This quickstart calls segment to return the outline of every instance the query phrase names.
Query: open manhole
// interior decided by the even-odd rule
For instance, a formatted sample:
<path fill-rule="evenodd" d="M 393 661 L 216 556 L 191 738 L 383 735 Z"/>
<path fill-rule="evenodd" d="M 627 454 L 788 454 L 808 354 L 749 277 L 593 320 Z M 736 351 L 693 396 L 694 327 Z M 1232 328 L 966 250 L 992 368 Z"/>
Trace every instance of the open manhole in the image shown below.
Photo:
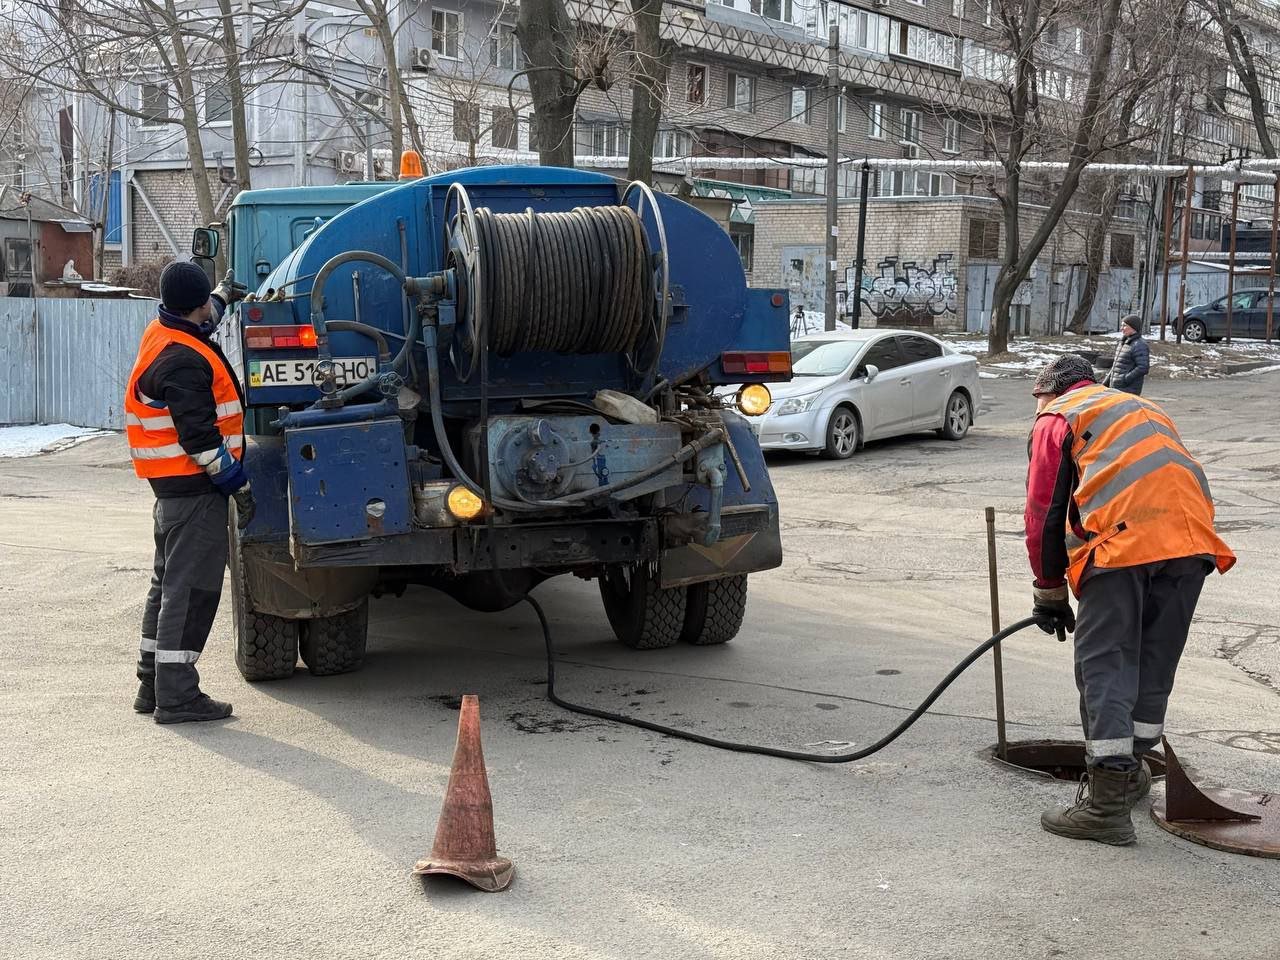
<path fill-rule="evenodd" d="M 1041 740 L 1008 743 L 1005 759 L 998 755 L 998 745 L 992 747 L 992 758 L 998 762 L 1033 774 L 1065 781 L 1078 782 L 1086 771 L 1086 753 L 1083 741 Z M 1155 779 L 1165 776 L 1165 764 L 1163 756 L 1154 752 L 1149 752 L 1142 757 L 1148 764 Z"/>

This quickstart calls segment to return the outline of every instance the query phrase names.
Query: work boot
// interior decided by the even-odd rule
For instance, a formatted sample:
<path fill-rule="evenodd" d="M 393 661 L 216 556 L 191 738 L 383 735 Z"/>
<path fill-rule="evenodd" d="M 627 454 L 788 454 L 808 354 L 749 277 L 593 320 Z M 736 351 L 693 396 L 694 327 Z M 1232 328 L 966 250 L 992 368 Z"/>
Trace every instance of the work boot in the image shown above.
<path fill-rule="evenodd" d="M 1129 812 L 1137 801 L 1138 777 L 1135 772 L 1114 770 L 1096 767 L 1089 770 L 1087 777 L 1082 780 L 1074 803 L 1065 809 L 1055 808 L 1045 811 L 1041 819 L 1043 829 L 1060 836 L 1075 839 L 1086 839 L 1108 844 L 1121 846 L 1136 843 L 1136 836 Z"/>
<path fill-rule="evenodd" d="M 167 724 L 198 721 L 222 720 L 232 714 L 232 704 L 215 700 L 202 693 L 194 699 L 178 707 L 155 707 L 154 718 L 156 723 Z"/>
<path fill-rule="evenodd" d="M 155 662 L 154 653 L 149 651 L 141 651 L 137 663 L 136 672 L 139 682 L 139 688 L 132 708 L 139 714 L 151 714 L 156 708 L 155 685 Z"/>

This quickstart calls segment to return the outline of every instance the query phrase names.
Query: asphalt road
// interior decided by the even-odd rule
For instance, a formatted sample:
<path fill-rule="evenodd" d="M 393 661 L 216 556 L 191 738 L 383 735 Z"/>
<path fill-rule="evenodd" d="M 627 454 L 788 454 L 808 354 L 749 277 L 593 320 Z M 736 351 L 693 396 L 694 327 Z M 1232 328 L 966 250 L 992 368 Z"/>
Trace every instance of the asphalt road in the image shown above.
<path fill-rule="evenodd" d="M 1074 788 L 995 766 L 991 668 L 982 661 L 900 742 L 861 764 L 821 767 L 726 753 L 564 713 L 543 700 L 540 638 L 527 608 L 483 617 L 426 590 L 375 603 L 368 665 L 359 674 L 248 686 L 232 662 L 227 602 L 201 667 L 207 691 L 235 702 L 236 718 L 223 724 L 162 728 L 131 712 L 132 663 L 149 566 L 149 492 L 129 471 L 119 437 L 36 459 L 0 462 L 0 909 L 0 955 L 27 958 L 703 958 L 1256 958 L 1274 956 L 1280 939 L 1280 862 L 1224 854 L 1165 835 L 1139 810 L 1137 847 L 1118 849 L 1057 839 L 1039 830 L 1040 809 L 1071 798 Z M 565 655 L 564 694 L 719 735 L 813 749 L 875 740 L 989 631 L 982 507 L 997 507 L 1005 620 L 1021 617 L 1029 604 L 1019 509 L 1030 403 L 1026 381 L 987 381 L 987 412 L 959 445 L 925 436 L 875 445 L 843 464 L 799 458 L 775 461 L 787 556 L 782 569 L 752 578 L 747 629 L 728 647 L 633 654 L 612 643 L 593 585 L 563 578 L 538 589 Z M 1168 718 L 1173 743 L 1202 776 L 1240 786 L 1280 789 L 1280 632 L 1274 575 L 1280 559 L 1280 443 L 1275 432 L 1277 375 L 1152 385 L 1209 471 L 1225 536 L 1241 556 L 1237 570 L 1208 584 Z M 479 693 L 500 850 L 517 864 L 509 892 L 485 896 L 446 879 L 423 884 L 409 870 L 430 847 L 455 735 L 457 695 Z M 1009 642 L 1005 656 L 1011 737 L 1077 736 L 1069 649 L 1035 632 Z"/>

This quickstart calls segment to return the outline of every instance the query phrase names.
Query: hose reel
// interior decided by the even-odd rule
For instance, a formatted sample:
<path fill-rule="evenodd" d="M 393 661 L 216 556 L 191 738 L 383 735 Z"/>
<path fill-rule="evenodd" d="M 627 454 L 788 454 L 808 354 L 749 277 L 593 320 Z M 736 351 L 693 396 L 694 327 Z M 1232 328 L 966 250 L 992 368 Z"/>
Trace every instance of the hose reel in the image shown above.
<path fill-rule="evenodd" d="M 446 264 L 458 277 L 458 329 L 450 349 L 457 376 L 466 383 L 476 374 L 482 347 L 502 357 L 535 350 L 571 354 L 624 353 L 632 371 L 643 378 L 653 376 L 662 351 L 669 310 L 669 269 L 664 226 L 654 195 L 647 185 L 636 181 L 624 191 L 620 203 L 540 213 L 528 207 L 523 213 L 496 213 L 488 208 L 475 208 L 462 184 L 451 184 L 444 205 Z M 646 212 L 652 215 L 656 246 L 645 226 Z"/>

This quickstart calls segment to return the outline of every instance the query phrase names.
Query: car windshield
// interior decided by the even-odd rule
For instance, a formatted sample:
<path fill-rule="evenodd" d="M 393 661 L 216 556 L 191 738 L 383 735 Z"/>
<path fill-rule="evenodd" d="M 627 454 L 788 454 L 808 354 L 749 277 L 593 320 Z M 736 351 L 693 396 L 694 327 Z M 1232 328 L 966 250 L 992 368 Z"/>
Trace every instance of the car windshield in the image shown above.
<path fill-rule="evenodd" d="M 793 376 L 824 377 L 838 375 L 846 369 L 865 344 L 864 340 L 798 340 L 791 343 Z"/>

